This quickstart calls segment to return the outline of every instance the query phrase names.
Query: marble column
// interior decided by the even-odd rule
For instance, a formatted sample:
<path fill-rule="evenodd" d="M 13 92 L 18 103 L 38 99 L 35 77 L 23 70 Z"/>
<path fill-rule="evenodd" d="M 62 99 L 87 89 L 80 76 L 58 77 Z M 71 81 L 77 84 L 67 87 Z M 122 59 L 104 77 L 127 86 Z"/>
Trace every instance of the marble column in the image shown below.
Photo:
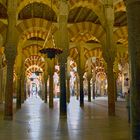
<path fill-rule="evenodd" d="M 7 66 L 5 66 L 4 68 L 3 66 L 2 73 L 2 98 L 4 102 L 5 100 L 5 94 L 6 86 L 7 72 Z"/>
<path fill-rule="evenodd" d="M 107 88 L 108 94 L 108 112 L 109 116 L 114 116 L 115 114 L 115 95 L 114 76 L 113 68 L 116 54 L 114 53 L 116 53 L 116 49 L 114 43 L 113 32 L 114 16 L 113 1 L 111 0 L 108 1 L 106 0 L 104 4 L 105 23 L 103 26 L 104 26 L 106 33 L 105 44 L 103 46 L 103 57 L 107 65 L 107 74 L 108 90 Z"/>
<path fill-rule="evenodd" d="M 48 75 L 45 75 L 44 78 L 45 82 L 44 80 L 45 88 L 45 98 L 44 102 L 47 103 L 48 101 L 48 90 L 47 86 L 48 80 Z"/>
<path fill-rule="evenodd" d="M 77 101 L 79 98 L 79 77 L 77 72 L 75 73 L 76 79 L 75 84 L 76 88 L 75 86 L 76 92 L 75 90 L 76 96 Z"/>
<path fill-rule="evenodd" d="M 67 116 L 67 110 L 66 97 L 67 97 L 66 92 L 66 65 L 63 61 L 63 64 L 61 60 L 60 67 L 60 116 Z"/>
<path fill-rule="evenodd" d="M 79 79 L 80 89 L 80 107 L 84 107 L 84 96 L 83 85 L 83 81 L 84 79 L 83 78 L 85 70 L 84 72 L 85 63 L 84 50 L 84 44 L 82 41 L 79 45 L 78 43 L 77 50 L 78 48 L 78 54 L 79 52 L 78 56 L 79 58 L 78 59 L 77 66 L 78 64 L 77 71 L 79 75 Z"/>
<path fill-rule="evenodd" d="M 7 74 L 6 83 L 5 100 L 5 104 L 4 119 L 7 120 L 12 120 L 13 116 L 13 72 L 15 60 L 16 54 L 18 36 L 17 35 L 17 31 L 15 27 L 16 25 L 16 11 L 17 1 L 15 0 L 13 1 L 8 1 L 7 14 L 8 12 L 8 25 L 7 29 L 6 40 L 5 53 L 6 58 L 7 62 Z"/>
<path fill-rule="evenodd" d="M 67 92 L 67 96 L 66 94 L 67 98 L 67 103 L 71 102 L 70 101 L 70 78 L 71 77 L 67 76 L 67 90 L 66 88 Z"/>
<path fill-rule="evenodd" d="M 7 59 L 10 61 L 7 61 L 7 73 L 6 84 L 5 99 L 5 104 L 4 119 L 7 120 L 12 120 L 13 116 L 13 72 L 14 60 L 16 59 L 12 58 L 14 59 L 9 59 L 11 60 Z M 11 51 L 9 55 L 11 55 L 12 51 Z"/>
<path fill-rule="evenodd" d="M 67 0 L 61 0 L 60 3 L 58 19 L 59 28 L 58 31 L 58 47 L 63 49 L 63 53 L 59 56 L 60 72 L 60 117 L 63 116 L 67 117 L 67 112 L 66 95 L 66 73 L 67 65 L 67 61 L 69 46 L 68 32 L 67 28 L 68 12 L 68 4 Z"/>
<path fill-rule="evenodd" d="M 2 66 L 2 53 L 0 51 L 0 104 L 3 103 L 2 96 L 2 80 L 3 82 L 2 77 L 3 79 L 2 73 L 3 75 Z"/>
<path fill-rule="evenodd" d="M 93 95 L 92 93 L 92 98 L 95 99 L 95 82 L 96 81 L 92 80 L 92 89 Z"/>
<path fill-rule="evenodd" d="M 27 91 L 26 86 L 27 81 L 27 77 L 25 77 L 24 82 L 24 100 L 28 99 L 27 98 L 27 93 L 28 95 Z"/>
<path fill-rule="evenodd" d="M 111 62 L 108 62 L 107 71 L 107 75 L 108 87 L 107 91 L 108 95 L 108 113 L 110 116 L 114 116 L 115 114 L 115 92 L 116 94 L 115 87 L 115 81 L 113 69 L 113 62 L 109 61 Z"/>
<path fill-rule="evenodd" d="M 53 108 L 53 103 L 54 89 L 54 82 L 53 78 L 54 72 L 54 58 L 48 60 L 49 62 L 48 61 L 49 65 L 49 107 L 52 108 Z"/>
<path fill-rule="evenodd" d="M 80 91 L 80 107 L 84 107 L 84 92 L 83 88 L 84 88 L 83 84 L 84 78 L 83 79 L 84 72 L 85 71 L 81 70 L 77 73 L 79 73 L 79 77 Z"/>
<path fill-rule="evenodd" d="M 44 84 L 45 88 L 44 95 L 45 93 L 44 97 L 45 96 L 44 102 L 47 103 L 48 103 L 48 81 L 49 77 L 48 72 L 48 62 L 47 64 L 48 59 L 45 55 L 45 65 L 44 78 Z"/>
<path fill-rule="evenodd" d="M 118 73 L 116 72 L 114 72 L 114 80 L 115 92 L 115 101 L 117 101 L 117 83 Z"/>
<path fill-rule="evenodd" d="M 90 83 L 91 77 L 89 76 L 87 77 L 88 85 L 88 102 L 91 102 L 91 87 Z"/>
<path fill-rule="evenodd" d="M 21 75 L 19 74 L 17 74 L 16 85 L 16 99 L 17 97 L 16 102 L 16 108 L 19 109 L 21 108 Z"/>
<path fill-rule="evenodd" d="M 92 70 L 92 98 L 95 99 L 95 89 L 96 77 L 96 72 L 95 68 L 96 70 L 95 66 Z"/>
<path fill-rule="evenodd" d="M 66 90 L 67 94 L 66 92 L 67 99 L 67 103 L 71 102 L 70 101 L 70 59 L 68 57 L 67 63 L 67 67 L 66 71 L 67 73 L 66 77 L 67 81 L 66 80 L 67 83 L 67 85 L 66 88 L 67 86 Z"/>
<path fill-rule="evenodd" d="M 45 100 L 45 79 L 43 77 L 40 82 L 41 82 L 40 84 L 41 86 L 41 90 L 42 88 L 41 92 L 41 96 L 42 100 Z"/>
<path fill-rule="evenodd" d="M 92 76 L 92 72 L 91 68 L 92 60 L 90 57 L 87 62 L 88 68 L 87 72 L 87 76 L 88 88 L 88 102 L 91 102 L 91 88 L 90 81 Z"/>
<path fill-rule="evenodd" d="M 17 63 L 19 70 L 21 82 L 20 85 L 21 86 L 20 90 L 21 94 L 21 103 L 24 103 L 25 99 L 26 101 L 25 94 L 26 94 L 25 91 L 25 78 L 26 80 L 25 75 L 25 68 L 23 64 L 22 59 L 21 60 L 18 64 Z M 21 55 L 22 55 L 22 54 L 21 53 Z"/>
<path fill-rule="evenodd" d="M 132 139 L 135 140 L 139 140 L 140 138 L 140 101 L 140 13 L 139 15 L 140 7 L 140 1 L 138 0 L 126 0 L 127 13 L 128 29 L 128 43 L 130 63 L 130 72 L 131 76 L 130 81 L 131 106 L 131 113 L 132 131 Z"/>
<path fill-rule="evenodd" d="M 116 59 L 114 63 L 114 69 L 113 67 L 114 75 L 114 79 L 115 93 L 115 101 L 117 101 L 117 95 L 118 97 L 117 92 L 118 91 L 117 88 L 118 90 L 117 82 L 119 70 L 119 65 L 118 67 L 119 61 Z"/>
<path fill-rule="evenodd" d="M 25 94 L 26 94 L 25 91 L 25 73 L 23 71 L 21 81 L 21 103 L 24 103 L 25 99 L 26 101 Z"/>

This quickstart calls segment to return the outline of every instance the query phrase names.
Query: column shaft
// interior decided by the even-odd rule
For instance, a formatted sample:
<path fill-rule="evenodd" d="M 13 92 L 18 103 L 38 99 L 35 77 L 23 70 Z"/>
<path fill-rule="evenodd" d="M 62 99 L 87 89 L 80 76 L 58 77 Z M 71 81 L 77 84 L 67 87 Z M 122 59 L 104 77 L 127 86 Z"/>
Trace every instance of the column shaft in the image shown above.
<path fill-rule="evenodd" d="M 3 76 L 2 63 L 2 57 L 0 53 L 0 103 L 4 102 L 3 101 L 2 96 L 2 85 L 3 79 L 2 81 Z"/>
<path fill-rule="evenodd" d="M 60 64 L 60 116 L 65 116 L 67 115 L 67 111 L 66 96 L 66 67 L 68 54 L 69 46 L 68 31 L 67 27 L 68 15 L 68 4 L 66 0 L 61 0 L 60 3 L 59 12 L 59 16 L 58 20 L 59 24 L 59 35 L 58 35 L 59 37 L 58 46 L 63 49 L 63 53 L 61 54 L 59 58 Z"/>
<path fill-rule="evenodd" d="M 12 63 L 13 62 L 8 62 L 7 65 L 7 73 L 6 84 L 5 99 L 5 104 L 4 119 L 7 120 L 12 120 L 13 118 L 13 72 L 14 62 Z"/>
<path fill-rule="evenodd" d="M 91 102 L 91 88 L 90 83 L 90 79 L 88 77 L 88 102 Z"/>
<path fill-rule="evenodd" d="M 21 103 L 25 103 L 24 102 L 26 98 L 25 97 L 25 76 L 23 74 L 21 81 Z"/>
<path fill-rule="evenodd" d="M 93 93 L 92 98 L 95 99 L 95 82 L 93 82 L 92 85 L 92 89 Z"/>
<path fill-rule="evenodd" d="M 65 62 L 64 64 L 61 60 L 60 65 L 60 116 L 66 116 L 67 115 L 67 111 L 66 96 L 66 75 L 65 66 Z"/>
<path fill-rule="evenodd" d="M 127 0 L 126 3 L 127 10 L 128 28 L 128 41 L 130 64 L 131 79 L 130 80 L 130 89 L 131 103 L 130 108 L 131 106 L 131 113 L 132 131 L 132 139 L 135 140 L 139 140 L 140 138 L 140 101 L 140 17 L 139 13 L 140 9 L 140 1 L 138 0 Z"/>
<path fill-rule="evenodd" d="M 48 101 L 48 92 L 47 85 L 48 77 L 46 78 L 45 76 L 44 80 L 45 78 L 45 103 L 49 102 Z"/>
<path fill-rule="evenodd" d="M 17 98 L 16 103 L 16 108 L 19 109 L 21 108 L 21 77 L 17 77 L 17 85 L 15 86 L 17 86 L 16 90 L 17 88 L 16 93 Z"/>
<path fill-rule="evenodd" d="M 108 113 L 110 116 L 114 116 L 115 114 L 115 84 L 114 86 L 115 81 L 114 78 L 113 65 L 111 62 L 109 65 L 108 63 L 107 70 L 107 74 L 108 88 Z"/>
<path fill-rule="evenodd" d="M 83 74 L 80 74 L 79 78 L 80 84 L 80 107 L 84 107 L 84 97 L 83 84 Z"/>
<path fill-rule="evenodd" d="M 67 77 L 67 90 L 66 88 L 67 92 L 67 103 L 71 102 L 70 101 L 70 79 L 71 78 Z"/>
<path fill-rule="evenodd" d="M 17 48 L 16 48 L 18 36 L 17 37 L 16 22 L 16 11 L 17 1 L 15 0 L 13 1 L 8 1 L 7 14 L 8 12 L 8 24 L 6 36 L 6 40 L 5 53 L 6 58 L 7 62 L 7 74 L 6 83 L 5 100 L 5 104 L 4 119 L 9 120 L 11 120 L 13 117 L 13 72 L 15 60 Z"/>
<path fill-rule="evenodd" d="M 53 73 L 51 71 L 49 79 L 49 107 L 52 108 L 53 108 Z"/>
<path fill-rule="evenodd" d="M 107 64 L 107 73 L 108 89 L 108 112 L 109 116 L 114 116 L 115 114 L 115 93 L 114 78 L 113 67 L 115 59 L 116 53 L 115 55 L 116 51 L 116 48 L 114 44 L 115 42 L 114 43 L 113 32 L 114 16 L 113 1 L 111 0 L 109 1 L 105 1 L 105 25 L 106 35 L 106 39 L 105 46 L 103 46 L 103 56 Z"/>

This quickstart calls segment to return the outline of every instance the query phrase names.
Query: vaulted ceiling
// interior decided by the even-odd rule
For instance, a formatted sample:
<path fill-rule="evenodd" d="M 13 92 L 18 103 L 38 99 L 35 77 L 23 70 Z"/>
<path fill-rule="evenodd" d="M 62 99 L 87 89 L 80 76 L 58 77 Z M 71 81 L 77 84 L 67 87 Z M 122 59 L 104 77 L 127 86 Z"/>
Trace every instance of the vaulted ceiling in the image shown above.
<path fill-rule="evenodd" d="M 31 0 L 33 1 L 27 0 L 19 0 L 17 8 L 17 23 L 16 27 L 19 32 L 20 40 L 19 39 L 20 45 L 17 47 L 21 47 L 22 53 L 25 59 L 30 58 L 30 60 L 33 59 L 33 61 L 26 62 L 26 67 L 28 70 L 27 74 L 28 73 L 32 72 L 34 68 L 28 69 L 27 65 L 29 68 L 31 65 L 37 65 L 43 69 L 44 69 L 44 62 L 38 62 L 42 59 L 35 59 L 37 57 L 41 57 L 41 54 L 39 54 L 39 50 L 43 45 L 44 41 L 48 34 L 50 28 L 52 28 L 51 33 L 54 34 L 57 30 L 57 24 L 59 9 L 59 4 L 58 0 L 52 0 L 52 4 L 49 0 Z M 85 47 L 84 54 L 86 59 L 93 57 L 102 58 L 102 54 L 101 43 L 102 39 L 104 38 L 105 32 L 101 24 L 101 19 L 103 15 L 101 10 L 103 5 L 100 0 L 69 0 L 68 28 L 69 35 L 70 41 L 70 54 L 69 52 L 71 58 L 75 59 L 77 58 L 78 52 L 76 44 L 80 42 L 84 42 Z M 118 52 L 117 56 L 126 59 L 126 55 L 128 58 L 127 45 L 127 40 L 128 36 L 127 29 L 127 23 L 126 10 L 124 2 L 119 0 L 119 2 L 115 1 L 114 6 L 114 37 L 116 42 L 119 47 L 117 48 Z M 5 3 L 0 3 L 0 17 L 1 21 L 3 20 L 7 20 L 7 8 Z M 0 31 L 1 33 L 4 26 L 0 21 Z M 36 60 L 38 61 L 34 64 L 34 60 Z M 49 39 L 51 40 L 51 36 Z M 121 54 L 121 50 L 123 50 Z"/>

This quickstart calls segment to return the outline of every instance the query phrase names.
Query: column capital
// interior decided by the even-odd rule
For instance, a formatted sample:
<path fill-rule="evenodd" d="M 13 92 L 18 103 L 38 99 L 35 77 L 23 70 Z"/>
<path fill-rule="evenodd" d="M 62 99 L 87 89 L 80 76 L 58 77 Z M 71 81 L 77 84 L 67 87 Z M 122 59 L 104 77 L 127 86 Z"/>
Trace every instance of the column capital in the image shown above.
<path fill-rule="evenodd" d="M 115 60 L 115 53 L 111 53 L 106 50 L 104 50 L 102 54 L 104 59 L 108 66 L 108 64 L 113 64 Z"/>
<path fill-rule="evenodd" d="M 15 61 L 17 51 L 15 46 L 14 45 L 15 48 L 10 47 L 6 47 L 5 50 L 5 56 L 7 61 Z"/>

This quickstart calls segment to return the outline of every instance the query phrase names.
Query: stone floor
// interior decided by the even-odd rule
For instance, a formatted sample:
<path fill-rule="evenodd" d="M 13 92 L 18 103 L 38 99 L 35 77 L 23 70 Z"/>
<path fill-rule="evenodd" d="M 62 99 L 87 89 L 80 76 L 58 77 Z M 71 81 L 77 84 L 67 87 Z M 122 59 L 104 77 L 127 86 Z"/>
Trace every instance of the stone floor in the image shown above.
<path fill-rule="evenodd" d="M 22 105 L 22 109 L 17 111 L 14 115 L 13 121 L 3 121 L 3 119 L 0 119 L 0 140 L 130 140 L 130 126 L 127 121 L 127 112 L 124 101 L 118 101 L 116 104 L 116 117 L 108 117 L 107 110 L 107 100 L 105 99 L 98 98 L 90 103 L 88 103 L 86 99 L 84 109 L 79 108 L 79 101 L 76 100 L 75 97 L 72 97 L 67 109 L 68 111 L 67 118 L 59 118 L 59 100 L 55 98 L 54 105 L 54 109 L 49 109 L 48 105 L 43 102 L 40 98 L 32 97 L 33 98 L 28 98 L 26 102 Z M 0 110 L 3 108 L 0 106 Z"/>

